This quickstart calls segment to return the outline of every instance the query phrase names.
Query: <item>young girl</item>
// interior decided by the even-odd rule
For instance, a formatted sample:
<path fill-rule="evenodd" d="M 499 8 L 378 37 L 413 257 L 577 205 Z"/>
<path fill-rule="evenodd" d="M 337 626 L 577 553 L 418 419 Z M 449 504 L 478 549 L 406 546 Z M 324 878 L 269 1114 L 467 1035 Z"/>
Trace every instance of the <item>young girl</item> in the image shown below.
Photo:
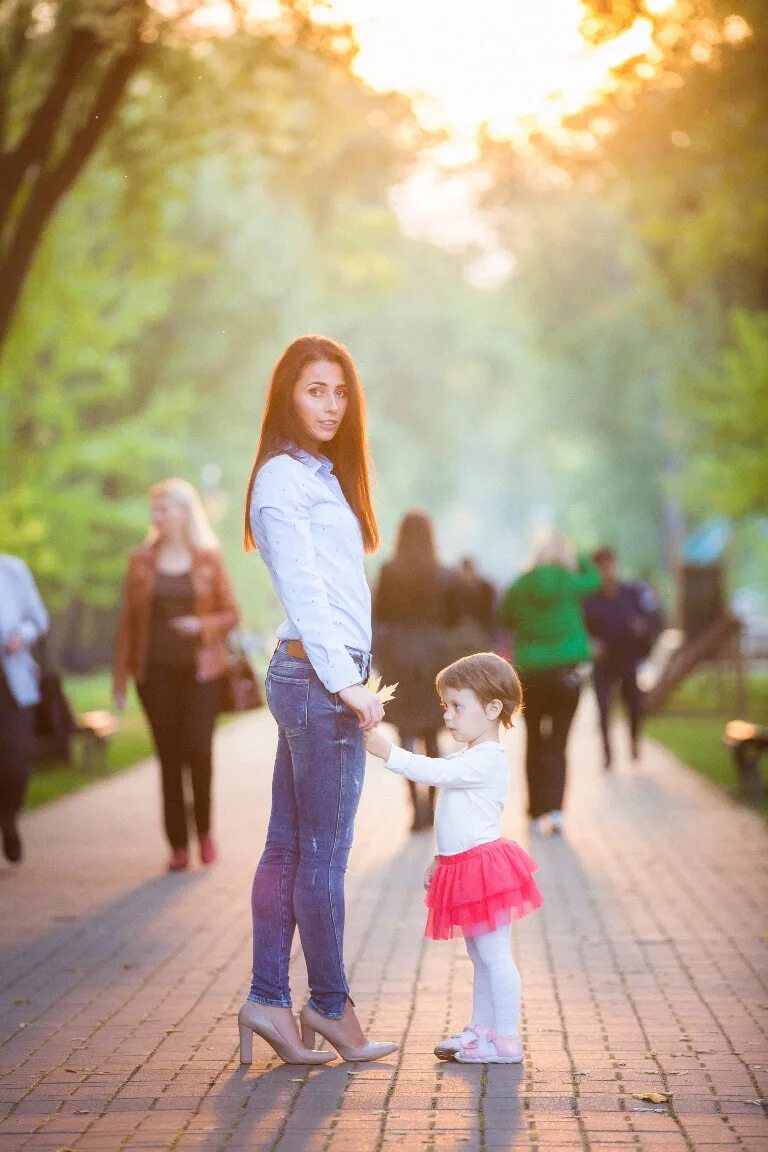
<path fill-rule="evenodd" d="M 472 1021 L 465 1029 L 441 1042 L 434 1051 L 439 1058 L 468 1063 L 520 1063 L 524 1057 L 519 1032 L 521 981 L 510 950 L 509 923 L 542 905 L 542 898 L 532 874 L 538 866 L 517 844 L 499 837 L 501 818 L 508 788 L 508 765 L 505 749 L 499 738 L 499 726 L 511 727 L 513 715 L 521 710 L 522 694 L 519 679 L 509 663 L 493 653 L 477 653 L 454 662 L 438 674 L 436 684 L 443 704 L 446 728 L 467 748 L 443 760 L 412 754 L 391 744 L 377 729 L 366 733 L 367 751 L 384 760 L 388 769 L 413 780 L 440 787 L 435 817 L 438 853 L 425 876 L 427 915 L 426 936 L 443 940 L 462 933 L 474 968 Z"/>

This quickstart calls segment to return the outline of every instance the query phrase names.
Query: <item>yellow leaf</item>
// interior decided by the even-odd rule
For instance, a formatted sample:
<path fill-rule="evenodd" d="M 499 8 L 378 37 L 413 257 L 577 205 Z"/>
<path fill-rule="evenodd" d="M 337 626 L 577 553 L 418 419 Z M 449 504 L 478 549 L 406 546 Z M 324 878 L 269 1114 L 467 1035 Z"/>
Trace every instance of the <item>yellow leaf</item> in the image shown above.
<path fill-rule="evenodd" d="M 376 694 L 383 706 L 384 705 L 395 697 L 396 691 L 399 685 L 397 682 L 396 684 L 384 686 L 378 690 Z"/>
<path fill-rule="evenodd" d="M 383 686 L 381 684 L 381 676 L 377 674 L 372 674 L 367 681 L 366 686 L 370 692 L 378 698 L 383 706 L 392 699 L 394 698 L 398 684 Z"/>
<path fill-rule="evenodd" d="M 634 1092 L 630 1094 L 632 1097 L 642 1101 L 653 1103 L 667 1103 L 671 1098 L 671 1094 L 651 1091 L 647 1092 L 637 1093 Z"/>

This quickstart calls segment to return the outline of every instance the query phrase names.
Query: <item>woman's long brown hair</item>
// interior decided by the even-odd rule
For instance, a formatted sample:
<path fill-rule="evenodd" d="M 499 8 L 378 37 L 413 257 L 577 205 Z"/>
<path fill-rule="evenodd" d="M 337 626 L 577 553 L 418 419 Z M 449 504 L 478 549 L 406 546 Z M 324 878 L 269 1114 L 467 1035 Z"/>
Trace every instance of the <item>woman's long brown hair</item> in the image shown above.
<path fill-rule="evenodd" d="M 374 552 L 379 542 L 379 534 L 370 492 L 370 462 L 367 442 L 365 400 L 355 364 L 348 350 L 332 339 L 317 335 L 306 335 L 296 339 L 284 350 L 273 371 L 265 401 L 258 445 L 245 496 L 244 519 L 244 546 L 247 553 L 257 548 L 250 524 L 250 506 L 253 488 L 258 471 L 271 458 L 301 445 L 305 435 L 293 398 L 295 386 L 304 368 L 309 364 L 324 360 L 339 364 L 348 390 L 348 406 L 336 436 L 323 447 L 323 453 L 332 461 L 337 479 L 348 502 L 360 525 L 366 553 Z"/>
<path fill-rule="evenodd" d="M 426 512 L 419 510 L 410 510 L 404 516 L 399 526 L 394 554 L 389 563 L 389 569 L 401 583 L 424 591 L 427 597 L 433 596 L 438 580 L 440 570 L 431 518 Z"/>

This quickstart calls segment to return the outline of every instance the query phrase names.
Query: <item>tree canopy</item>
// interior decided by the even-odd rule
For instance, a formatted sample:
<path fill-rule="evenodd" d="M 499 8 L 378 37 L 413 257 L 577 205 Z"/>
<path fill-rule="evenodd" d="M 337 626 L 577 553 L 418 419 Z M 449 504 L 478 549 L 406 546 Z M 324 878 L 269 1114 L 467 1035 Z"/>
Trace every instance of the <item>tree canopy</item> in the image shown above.
<path fill-rule="evenodd" d="M 629 60 L 617 75 L 618 85 L 601 103 L 572 118 L 573 145 L 555 150 L 540 140 L 545 152 L 576 180 L 598 178 L 600 187 L 624 206 L 674 308 L 696 328 L 697 356 L 670 376 L 669 403 L 676 410 L 680 450 L 685 454 L 686 496 L 705 488 L 710 510 L 764 513 L 768 507 L 768 476 L 754 447 L 760 438 L 758 412 L 768 408 L 768 380 L 754 365 L 768 358 L 766 338 L 768 311 L 768 145 L 765 127 L 768 104 L 768 9 L 758 0 L 746 0 L 737 7 L 719 0 L 692 0 L 651 16 L 655 6 L 636 0 L 590 2 L 586 26 L 593 37 L 610 37 L 640 18 L 653 20 L 655 49 L 650 60 Z M 690 506 L 701 515 L 702 499 L 694 499 Z"/>
<path fill-rule="evenodd" d="M 370 406 L 377 502 L 386 548 L 404 511 L 418 505 L 434 514 L 445 559 L 470 552 L 502 583 L 525 559 L 532 525 L 555 519 L 585 547 L 612 541 L 631 570 L 659 573 L 674 560 L 682 499 L 692 517 L 765 511 L 768 481 L 764 460 L 768 335 L 766 285 L 765 23 L 758 4 L 742 5 L 740 17 L 704 0 L 651 17 L 642 3 L 594 2 L 584 27 L 592 38 L 611 37 L 637 19 L 652 19 L 657 51 L 623 66 L 615 89 L 552 136 L 534 136 L 526 147 L 485 138 L 479 161 L 487 187 L 483 208 L 514 264 L 503 284 L 482 289 L 466 275 L 471 252 L 447 251 L 407 236 L 388 195 L 430 144 L 403 96 L 373 92 L 354 74 L 351 32 L 313 19 L 312 5 L 285 1 L 274 21 L 247 22 L 248 5 L 226 4 L 230 25 L 205 26 L 202 2 L 164 6 L 75 0 L 52 5 L 10 4 L 0 25 L 0 173 L 7 200 L 0 217 L 0 278 L 8 286 L 0 337 L 0 546 L 29 560 L 51 606 L 96 620 L 116 602 L 126 553 L 145 533 L 147 485 L 175 472 L 204 490 L 251 624 L 262 626 L 277 612 L 262 567 L 240 553 L 240 506 L 269 370 L 284 344 L 305 330 L 326 331 L 349 345 L 360 367 Z M 111 104 L 99 105 L 111 75 Z"/>

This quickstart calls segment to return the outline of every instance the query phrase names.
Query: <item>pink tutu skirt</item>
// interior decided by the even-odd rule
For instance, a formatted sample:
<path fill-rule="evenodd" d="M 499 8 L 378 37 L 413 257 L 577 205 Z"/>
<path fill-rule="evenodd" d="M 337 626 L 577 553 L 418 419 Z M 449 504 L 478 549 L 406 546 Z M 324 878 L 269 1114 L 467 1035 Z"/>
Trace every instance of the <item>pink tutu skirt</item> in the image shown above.
<path fill-rule="evenodd" d="M 492 931 L 542 906 L 543 898 L 533 878 L 538 865 L 518 844 L 505 839 L 498 839 L 454 855 L 440 856 L 425 897 L 428 913 L 425 935 L 431 939 L 448 939 L 457 935 L 472 936 Z"/>

